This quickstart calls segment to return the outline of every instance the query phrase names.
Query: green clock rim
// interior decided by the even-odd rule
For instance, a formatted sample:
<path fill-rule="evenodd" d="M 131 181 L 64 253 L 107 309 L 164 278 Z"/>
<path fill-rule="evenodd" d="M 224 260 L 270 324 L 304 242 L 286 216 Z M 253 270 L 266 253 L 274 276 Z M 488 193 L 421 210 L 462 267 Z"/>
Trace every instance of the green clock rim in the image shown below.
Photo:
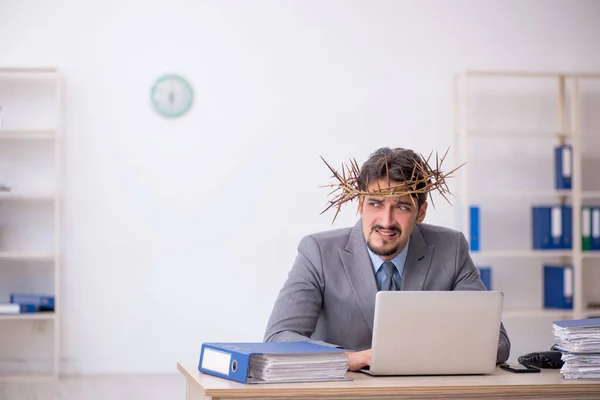
<path fill-rule="evenodd" d="M 164 74 L 158 78 L 152 87 L 150 94 L 151 102 L 153 109 L 161 115 L 165 117 L 170 118 L 178 117 L 186 113 L 191 107 L 194 97 L 194 93 L 192 88 L 188 81 L 180 75 L 176 74 Z M 170 112 L 162 110 L 158 107 L 154 101 L 154 96 L 158 85 L 163 82 L 170 79 L 174 79 L 179 81 L 188 89 L 190 93 L 190 97 L 187 102 L 181 110 L 176 112 Z"/>

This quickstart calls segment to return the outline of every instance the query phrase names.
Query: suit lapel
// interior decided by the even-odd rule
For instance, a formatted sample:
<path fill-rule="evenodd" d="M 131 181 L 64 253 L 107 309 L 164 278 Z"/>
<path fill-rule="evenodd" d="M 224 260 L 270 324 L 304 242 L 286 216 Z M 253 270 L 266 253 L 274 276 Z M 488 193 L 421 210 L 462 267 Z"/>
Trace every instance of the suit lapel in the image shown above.
<path fill-rule="evenodd" d="M 351 230 L 348 242 L 345 248 L 339 250 L 342 263 L 358 301 L 359 307 L 372 333 L 373 327 L 375 300 L 378 289 L 376 283 L 372 264 L 367 249 L 362 229 L 361 219 L 357 223 Z"/>
<path fill-rule="evenodd" d="M 412 291 L 418 291 L 423 290 L 426 278 L 430 268 L 434 247 L 433 245 L 427 245 L 417 224 L 414 228 L 411 234 L 410 244 L 407 255 L 402 281 L 401 290 Z"/>

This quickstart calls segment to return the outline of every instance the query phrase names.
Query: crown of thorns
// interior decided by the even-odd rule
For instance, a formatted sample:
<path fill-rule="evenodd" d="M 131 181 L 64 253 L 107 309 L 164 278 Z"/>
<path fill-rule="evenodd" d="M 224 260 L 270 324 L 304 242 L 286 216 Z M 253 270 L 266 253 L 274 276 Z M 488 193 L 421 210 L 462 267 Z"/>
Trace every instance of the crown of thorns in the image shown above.
<path fill-rule="evenodd" d="M 448 188 L 446 180 L 452 177 L 452 174 L 466 163 L 461 165 L 446 173 L 442 172 L 441 168 L 449 149 L 442 157 L 435 153 L 435 169 L 429 164 L 433 154 L 433 150 L 426 160 L 421 154 L 419 159 L 413 161 L 413 169 L 410 177 L 405 176 L 402 170 L 402 181 L 392 183 L 389 176 L 389 167 L 387 157 L 385 159 L 387 182 L 385 189 L 379 186 L 374 190 L 368 191 L 361 190 L 359 179 L 361 171 L 355 159 L 350 159 L 348 163 L 342 163 L 341 172 L 335 171 L 325 160 L 321 155 L 321 159 L 333 173 L 332 178 L 336 179 L 337 183 L 320 186 L 324 187 L 335 188 L 327 195 L 332 197 L 327 206 L 321 213 L 322 214 L 332 208 L 337 209 L 332 222 L 334 222 L 343 205 L 357 197 L 367 195 L 388 196 L 411 195 L 424 193 L 429 195 L 433 207 L 435 207 L 431 193 L 436 190 L 450 204 L 447 195 L 452 194 Z M 414 202 L 413 196 L 409 197 Z M 366 185 L 368 188 L 368 176 Z"/>

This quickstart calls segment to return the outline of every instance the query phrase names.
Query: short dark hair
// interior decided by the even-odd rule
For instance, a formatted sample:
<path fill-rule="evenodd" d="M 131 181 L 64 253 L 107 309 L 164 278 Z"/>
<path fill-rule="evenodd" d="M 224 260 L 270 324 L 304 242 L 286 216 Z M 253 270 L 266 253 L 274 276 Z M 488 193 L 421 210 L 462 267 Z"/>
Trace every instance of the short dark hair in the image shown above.
<path fill-rule="evenodd" d="M 407 180 L 424 180 L 423 170 L 428 171 L 427 165 L 420 155 L 409 149 L 399 148 L 392 149 L 388 147 L 383 147 L 372 153 L 369 158 L 363 165 L 361 169 L 358 181 L 359 187 L 362 192 L 367 191 L 367 182 L 371 183 L 382 179 L 387 180 L 389 175 L 389 180 L 393 182 L 403 182 Z M 418 193 L 412 195 L 417 197 L 419 207 L 427 200 L 427 193 Z M 417 185 L 416 189 L 420 189 L 426 185 L 424 181 Z M 414 167 L 419 163 L 423 169 Z"/>

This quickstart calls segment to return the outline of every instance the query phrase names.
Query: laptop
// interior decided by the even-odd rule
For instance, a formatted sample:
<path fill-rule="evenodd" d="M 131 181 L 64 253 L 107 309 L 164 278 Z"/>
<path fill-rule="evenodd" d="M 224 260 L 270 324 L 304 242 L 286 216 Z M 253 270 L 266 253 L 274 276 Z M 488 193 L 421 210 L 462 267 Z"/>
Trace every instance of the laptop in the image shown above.
<path fill-rule="evenodd" d="M 486 374 L 495 371 L 500 329 L 504 293 L 497 291 L 381 291 L 376 294 L 376 299 L 370 368 L 360 371 L 373 375 L 441 375 Z"/>

